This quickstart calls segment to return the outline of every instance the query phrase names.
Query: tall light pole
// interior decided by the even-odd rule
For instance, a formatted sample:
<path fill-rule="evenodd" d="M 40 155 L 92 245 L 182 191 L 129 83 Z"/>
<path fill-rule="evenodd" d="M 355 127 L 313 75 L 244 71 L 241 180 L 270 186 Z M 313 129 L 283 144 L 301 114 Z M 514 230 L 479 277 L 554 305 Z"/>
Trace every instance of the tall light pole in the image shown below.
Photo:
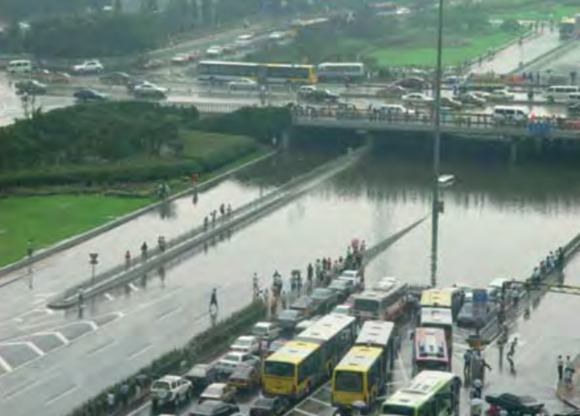
<path fill-rule="evenodd" d="M 434 288 L 437 283 L 437 268 L 438 246 L 438 228 L 440 208 L 439 187 L 440 163 L 441 120 L 441 89 L 442 67 L 443 31 L 443 0 L 439 0 L 437 42 L 437 49 L 436 68 L 434 84 L 434 95 L 435 93 L 434 108 L 435 112 L 434 119 L 433 167 L 432 188 L 432 214 L 431 269 L 431 284 Z"/>

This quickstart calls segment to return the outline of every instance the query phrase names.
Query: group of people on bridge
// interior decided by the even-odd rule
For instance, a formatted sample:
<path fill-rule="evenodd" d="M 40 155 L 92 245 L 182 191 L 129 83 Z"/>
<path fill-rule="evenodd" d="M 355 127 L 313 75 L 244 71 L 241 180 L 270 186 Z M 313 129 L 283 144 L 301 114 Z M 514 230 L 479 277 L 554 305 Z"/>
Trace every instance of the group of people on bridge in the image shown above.
<path fill-rule="evenodd" d="M 232 213 L 232 209 L 231 204 L 227 204 L 222 203 L 217 210 L 212 210 L 210 214 L 204 217 L 203 225 L 204 231 L 208 230 L 210 226 L 214 227 L 218 218 L 218 212 L 220 219 L 224 220 L 231 217 Z"/>

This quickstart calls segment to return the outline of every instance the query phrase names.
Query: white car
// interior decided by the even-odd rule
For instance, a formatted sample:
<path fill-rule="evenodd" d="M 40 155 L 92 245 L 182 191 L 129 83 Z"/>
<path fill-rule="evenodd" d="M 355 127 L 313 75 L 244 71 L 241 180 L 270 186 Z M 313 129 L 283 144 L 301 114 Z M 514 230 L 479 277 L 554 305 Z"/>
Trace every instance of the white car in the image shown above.
<path fill-rule="evenodd" d="M 254 36 L 253 34 L 244 34 L 237 37 L 234 43 L 237 47 L 245 47 L 249 46 L 253 42 Z"/>
<path fill-rule="evenodd" d="M 168 92 L 168 88 L 158 86 L 158 85 L 145 81 L 135 86 L 133 89 L 134 94 L 138 96 L 145 97 L 165 97 Z"/>
<path fill-rule="evenodd" d="M 103 65 L 97 60 L 88 60 L 90 61 L 86 61 L 81 64 L 73 66 L 73 71 L 76 73 L 83 74 L 98 73 L 103 71 L 104 69 Z"/>
<path fill-rule="evenodd" d="M 258 337 L 249 335 L 250 336 L 240 336 L 234 341 L 230 347 L 231 351 L 236 351 L 254 354 L 258 353 L 260 349 L 260 343 Z"/>
<path fill-rule="evenodd" d="M 273 32 L 269 34 L 268 38 L 271 40 L 280 40 L 284 38 L 285 37 L 285 33 L 283 32 Z"/>
<path fill-rule="evenodd" d="M 429 104 L 433 102 L 433 98 L 426 95 L 422 93 L 412 93 L 404 95 L 402 97 L 403 102 L 411 104 Z"/>
<path fill-rule="evenodd" d="M 244 352 L 234 351 L 230 351 L 217 361 L 215 368 L 220 373 L 228 375 L 232 373 L 239 365 L 245 363 L 252 364 L 259 360 L 259 358 L 248 353 Z"/>
<path fill-rule="evenodd" d="M 415 111 L 407 108 L 402 105 L 396 104 L 385 104 L 380 107 L 380 109 L 381 113 L 386 114 L 408 114 L 415 113 Z"/>
<path fill-rule="evenodd" d="M 224 52 L 224 48 L 220 46 L 210 46 L 206 51 L 206 55 L 216 57 L 214 56 L 219 56 L 223 54 Z"/>
<path fill-rule="evenodd" d="M 231 90 L 235 90 L 248 91 L 257 90 L 258 88 L 258 83 L 250 79 L 246 78 L 242 78 L 242 79 L 232 81 L 228 83 L 228 88 Z"/>
<path fill-rule="evenodd" d="M 171 61 L 175 64 L 183 64 L 187 63 L 191 61 L 192 57 L 190 54 L 182 53 L 181 53 L 174 56 Z"/>
<path fill-rule="evenodd" d="M 498 90 L 491 92 L 488 96 L 489 99 L 495 101 L 512 101 L 515 99 L 515 95 L 511 93 L 506 90 Z"/>
<path fill-rule="evenodd" d="M 233 402 L 235 398 L 236 388 L 229 385 L 225 383 L 212 383 L 205 389 L 199 397 L 200 401 L 210 400 L 214 400 L 226 402 Z"/>
<path fill-rule="evenodd" d="M 152 384 L 150 391 L 153 407 L 153 409 L 170 404 L 177 406 L 186 402 L 192 397 L 192 384 L 188 379 L 173 375 L 167 375 L 156 381 Z"/>

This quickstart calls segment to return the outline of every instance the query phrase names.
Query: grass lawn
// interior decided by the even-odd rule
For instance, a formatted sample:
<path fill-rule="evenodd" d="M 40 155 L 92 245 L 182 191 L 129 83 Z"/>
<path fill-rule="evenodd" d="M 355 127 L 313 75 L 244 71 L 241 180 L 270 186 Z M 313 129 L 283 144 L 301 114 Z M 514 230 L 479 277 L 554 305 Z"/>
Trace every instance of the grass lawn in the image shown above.
<path fill-rule="evenodd" d="M 4 265 L 20 259 L 25 256 L 28 240 L 32 239 L 34 247 L 44 247 L 82 232 L 103 224 L 119 216 L 130 212 L 152 201 L 148 198 L 127 198 L 109 197 L 98 195 L 63 195 L 61 196 L 27 197 L 11 197 L 0 199 L 0 265 Z"/>
<path fill-rule="evenodd" d="M 235 135 L 197 131 L 183 131 L 181 137 L 184 143 L 183 156 L 187 158 L 195 158 L 204 159 L 213 157 L 214 154 L 229 150 L 229 149 L 245 147 L 251 148 L 255 144 L 255 140 L 248 137 Z"/>
<path fill-rule="evenodd" d="M 377 60 L 379 66 L 383 67 L 388 66 L 427 65 L 434 66 L 436 61 L 436 49 L 435 44 L 431 47 L 414 47 L 410 45 L 379 49 L 369 53 L 370 56 Z M 498 32 L 483 36 L 473 37 L 464 45 L 453 47 L 444 47 L 443 54 L 443 61 L 444 65 L 455 65 L 478 56 L 491 48 L 497 48 L 514 39 L 514 34 L 505 32 L 498 31 Z"/>
<path fill-rule="evenodd" d="M 557 21 L 564 17 L 570 16 L 571 17 L 580 12 L 580 3 L 578 6 L 564 5 L 554 1 L 544 0 L 541 2 L 529 2 L 521 4 L 508 2 L 503 3 L 503 7 L 499 7 L 497 11 L 492 11 L 491 16 L 494 19 L 507 19 L 530 20 L 539 20 L 556 19 Z"/>

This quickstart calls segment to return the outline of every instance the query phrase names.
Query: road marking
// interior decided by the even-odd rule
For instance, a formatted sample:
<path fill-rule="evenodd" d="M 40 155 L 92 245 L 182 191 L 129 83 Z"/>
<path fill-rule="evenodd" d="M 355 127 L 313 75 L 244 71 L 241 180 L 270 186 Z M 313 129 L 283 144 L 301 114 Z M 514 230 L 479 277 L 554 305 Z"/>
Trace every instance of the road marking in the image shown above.
<path fill-rule="evenodd" d="M 319 416 L 317 415 L 301 409 L 297 407 L 293 409 L 292 410 L 292 411 L 296 411 L 303 414 L 307 416 Z"/>
<path fill-rule="evenodd" d="M 129 283 L 129 285 L 128 285 L 130 289 L 136 292 L 140 291 L 139 290 L 139 288 L 133 283 Z"/>
<path fill-rule="evenodd" d="M 180 311 L 183 308 L 181 307 L 176 307 L 156 317 L 155 321 L 161 321 Z"/>
<path fill-rule="evenodd" d="M 148 401 L 141 406 L 130 413 L 126 415 L 129 416 L 134 416 L 140 413 L 145 409 L 150 407 L 150 403 Z"/>
<path fill-rule="evenodd" d="M 330 403 L 324 401 L 312 396 L 309 396 L 308 399 L 317 403 L 330 407 L 332 407 Z"/>
<path fill-rule="evenodd" d="M 32 342 L 28 341 L 24 341 L 22 342 L 4 342 L 0 343 L 0 346 L 9 346 L 24 345 L 31 349 L 33 351 L 38 355 L 40 356 L 44 356 L 46 354 L 41 349 Z"/>
<path fill-rule="evenodd" d="M 91 356 L 96 354 L 96 353 L 100 352 L 104 349 L 108 347 L 116 344 L 118 342 L 114 339 L 113 339 L 108 342 L 103 344 L 102 344 L 91 350 L 87 353 L 87 356 Z"/>
<path fill-rule="evenodd" d="M 107 292 L 104 295 L 105 298 L 109 301 L 113 301 L 115 299 L 112 295 Z"/>
<path fill-rule="evenodd" d="M 49 405 L 59 400 L 60 399 L 76 390 L 78 388 L 76 385 L 61 393 L 57 395 L 58 396 L 53 397 L 49 400 L 46 401 L 46 404 Z"/>
<path fill-rule="evenodd" d="M 146 346 L 130 355 L 129 357 L 128 355 L 128 359 L 132 359 L 135 358 L 144 353 L 150 349 L 154 347 L 153 346 L 152 344 L 147 344 Z"/>
<path fill-rule="evenodd" d="M 70 343 L 70 341 L 60 332 L 39 332 L 35 334 L 32 335 L 35 336 L 54 336 L 60 340 L 65 345 Z"/>
<path fill-rule="evenodd" d="M 39 384 L 41 380 L 37 379 L 33 381 L 20 386 L 15 389 L 12 390 L 3 396 L 6 399 L 8 399 L 19 395 Z"/>
<path fill-rule="evenodd" d="M 397 356 L 397 361 L 399 365 L 404 379 L 404 384 L 408 383 L 409 379 L 409 375 L 407 370 L 406 367 L 405 367 L 400 353 L 398 353 Z"/>
<path fill-rule="evenodd" d="M 0 367 L 2 367 L 6 372 L 10 372 L 13 370 L 11 366 L 0 356 Z"/>

